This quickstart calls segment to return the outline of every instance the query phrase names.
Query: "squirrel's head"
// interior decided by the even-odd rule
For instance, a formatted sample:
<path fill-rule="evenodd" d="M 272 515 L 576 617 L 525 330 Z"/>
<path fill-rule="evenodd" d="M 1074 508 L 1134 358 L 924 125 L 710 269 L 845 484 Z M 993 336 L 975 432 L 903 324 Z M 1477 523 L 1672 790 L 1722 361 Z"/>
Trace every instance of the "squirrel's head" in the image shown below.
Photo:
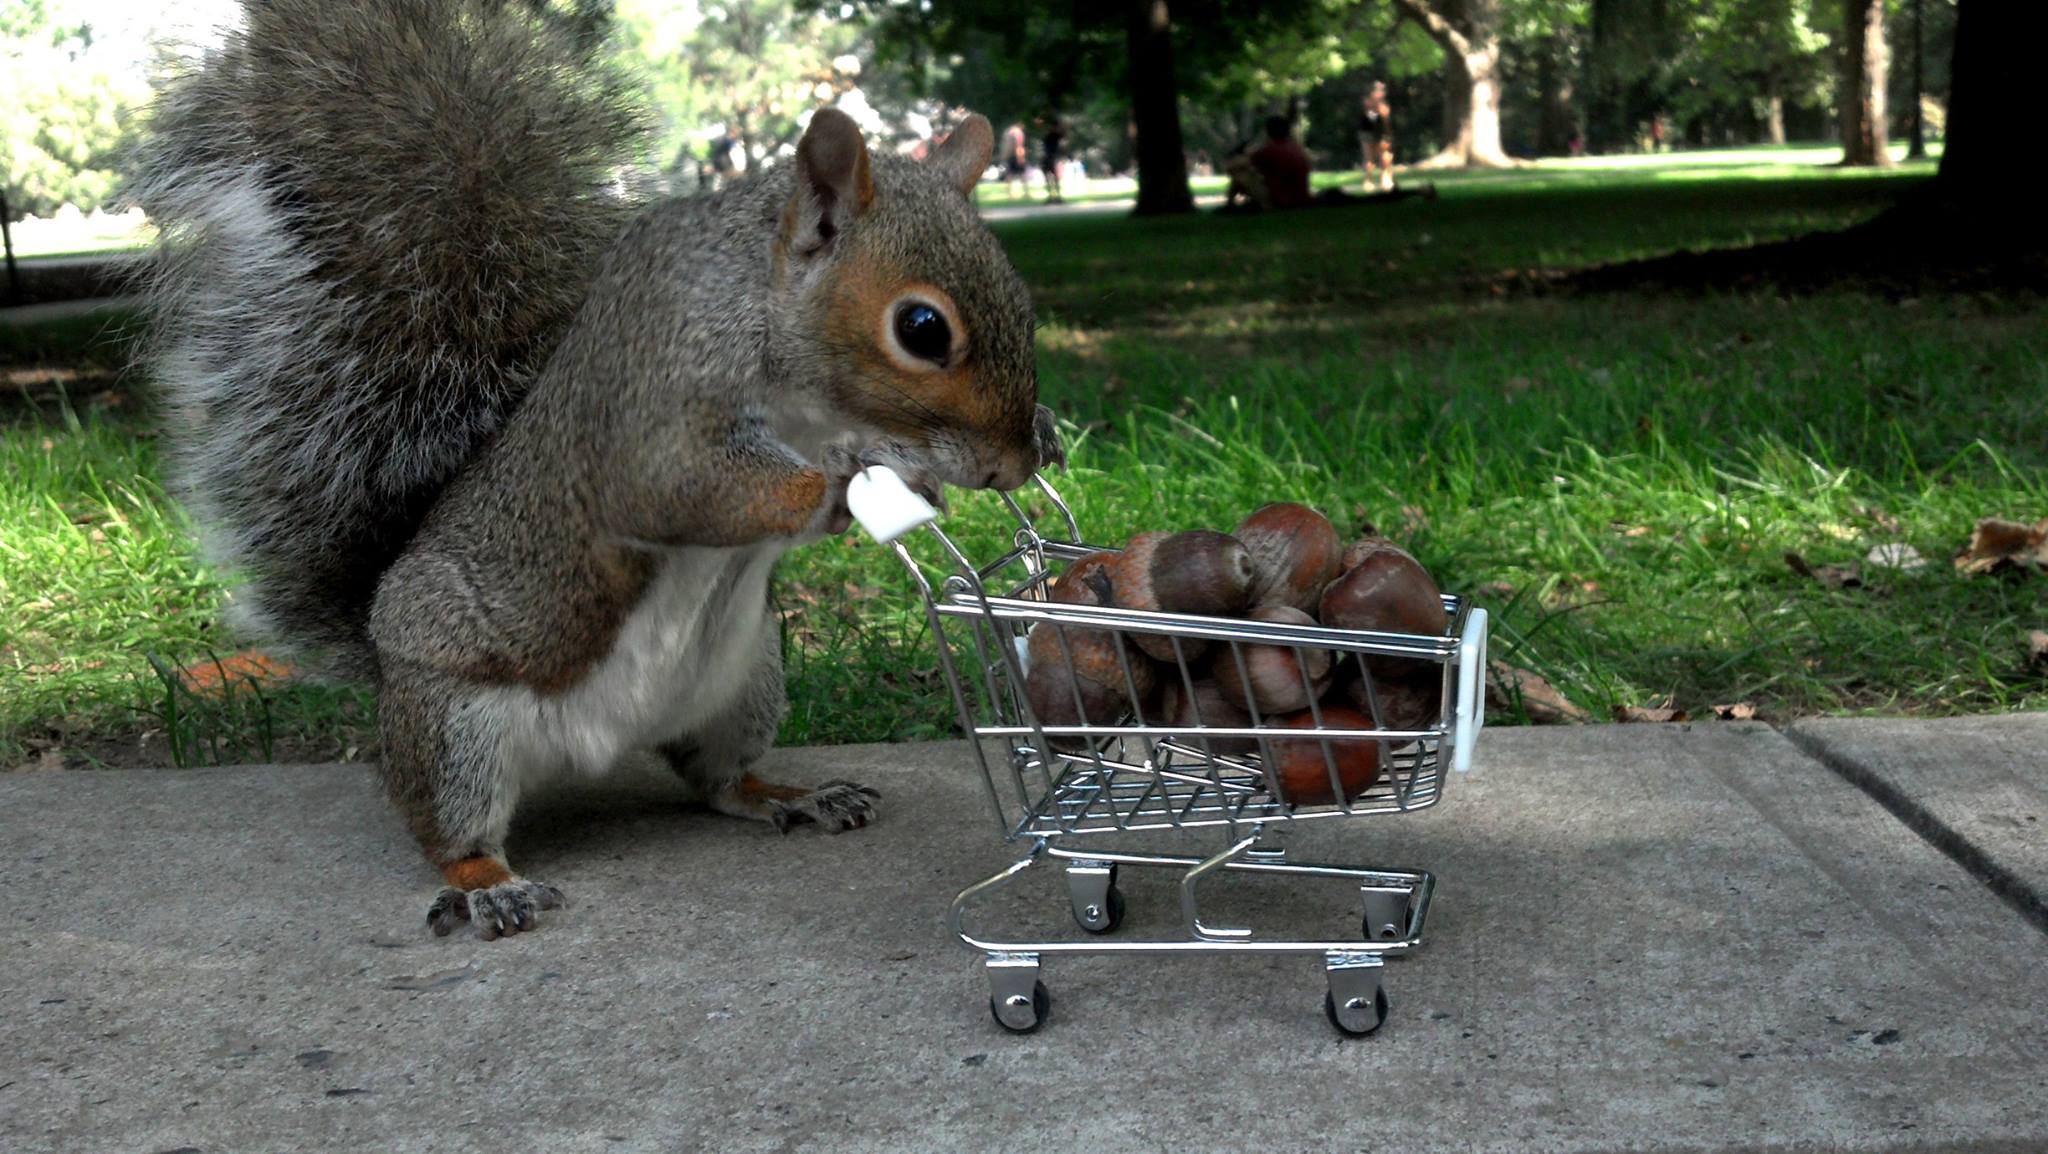
<path fill-rule="evenodd" d="M 1024 284 L 970 202 L 973 190 L 990 160 L 994 137 L 987 119 L 971 114 L 922 162 L 887 156 L 871 158 L 855 122 L 835 109 L 817 111 L 796 150 L 793 192 L 783 211 L 774 257 L 777 279 L 811 332 L 823 334 L 788 367 L 822 389 L 836 410 L 924 451 L 928 465 L 948 482 L 968 488 L 1015 489 L 1040 468 L 1043 430 L 1038 421 L 1032 303 Z"/>

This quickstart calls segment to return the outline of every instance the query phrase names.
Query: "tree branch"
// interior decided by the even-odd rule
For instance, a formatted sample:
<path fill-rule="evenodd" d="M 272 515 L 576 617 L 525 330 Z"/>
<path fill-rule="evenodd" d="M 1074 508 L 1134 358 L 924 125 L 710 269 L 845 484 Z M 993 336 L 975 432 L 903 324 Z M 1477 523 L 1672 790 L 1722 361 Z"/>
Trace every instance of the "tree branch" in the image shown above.
<path fill-rule="evenodd" d="M 1430 35 L 1446 48 L 1462 57 L 1470 56 L 1473 50 L 1471 41 L 1431 6 L 1428 0 L 1394 0 L 1398 9 L 1421 24 Z"/>

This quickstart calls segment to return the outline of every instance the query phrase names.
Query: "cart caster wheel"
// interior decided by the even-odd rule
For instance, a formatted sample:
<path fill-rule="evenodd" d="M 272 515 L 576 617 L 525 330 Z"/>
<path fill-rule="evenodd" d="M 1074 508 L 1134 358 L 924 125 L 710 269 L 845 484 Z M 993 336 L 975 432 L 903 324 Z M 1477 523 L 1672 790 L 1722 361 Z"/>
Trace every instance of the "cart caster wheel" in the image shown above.
<path fill-rule="evenodd" d="M 1077 924 L 1086 932 L 1097 935 L 1107 935 L 1118 929 L 1124 917 L 1126 908 L 1124 896 L 1118 888 L 1109 888 L 1100 907 L 1089 907 L 1075 911 Z M 1090 909 L 1094 911 L 1094 918 L 1089 916 Z"/>
<path fill-rule="evenodd" d="M 1361 1037 L 1371 1035 L 1384 1023 L 1389 1011 L 1389 1001 L 1384 989 L 1376 989 L 1370 1009 L 1356 1003 L 1360 999 L 1348 999 L 1346 1005 L 1340 1007 L 1333 992 L 1326 992 L 1325 1013 L 1332 1025 L 1346 1035 Z"/>
<path fill-rule="evenodd" d="M 1049 1013 L 1050 994 L 1042 981 L 1036 981 L 1030 996 L 1012 995 L 1007 998 L 990 997 L 990 1008 L 994 1022 L 1008 1032 L 1021 1035 L 1035 1032 L 1044 1022 Z"/>

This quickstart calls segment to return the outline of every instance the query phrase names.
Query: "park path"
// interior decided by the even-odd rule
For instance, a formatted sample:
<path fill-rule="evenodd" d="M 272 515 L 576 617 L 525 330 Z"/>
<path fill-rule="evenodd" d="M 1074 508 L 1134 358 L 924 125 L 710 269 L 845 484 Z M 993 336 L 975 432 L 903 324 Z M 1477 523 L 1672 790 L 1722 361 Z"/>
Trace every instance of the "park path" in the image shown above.
<path fill-rule="evenodd" d="M 772 754 L 769 777 L 865 780 L 885 792 L 884 820 L 859 834 L 780 836 L 685 806 L 658 776 L 566 792 L 538 808 L 514 836 L 515 860 L 571 895 L 538 931 L 500 942 L 428 937 L 421 922 L 431 879 L 360 765 L 0 776 L 0 867 L 12 913 L 0 942 L 0 1150 L 87 1151 L 1221 1150 L 1594 1151 L 2037 1151 L 2048 1147 L 2048 937 L 2039 921 L 2048 715 L 1933 722 L 1829 721 L 1778 731 L 1755 723 L 1491 730 L 1441 806 L 1407 817 L 1305 824 L 1289 836 L 1296 855 L 1428 867 L 1441 879 L 1425 946 L 1385 969 L 1393 1014 L 1376 1037 L 1345 1041 L 1322 1020 L 1320 968 L 1304 959 L 1048 960 L 1055 1006 L 1043 1031 L 1013 1038 L 989 1023 L 981 967 L 943 929 L 950 894 L 1008 861 L 961 743 L 792 749 Z M 1343 932 L 1357 895 L 1263 884 L 1243 880 L 1238 915 Z M 1049 876 L 991 904 L 990 920 L 1067 934 L 1063 889 Z M 1125 869 L 1129 935 L 1176 926 L 1171 882 Z"/>

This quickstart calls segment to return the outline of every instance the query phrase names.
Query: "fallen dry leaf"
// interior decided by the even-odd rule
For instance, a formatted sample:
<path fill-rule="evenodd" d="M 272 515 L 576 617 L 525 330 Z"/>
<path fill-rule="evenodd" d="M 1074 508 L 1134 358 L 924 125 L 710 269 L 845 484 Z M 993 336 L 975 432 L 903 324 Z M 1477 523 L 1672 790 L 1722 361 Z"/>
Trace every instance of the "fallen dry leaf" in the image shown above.
<path fill-rule="evenodd" d="M 1955 558 L 1955 568 L 1966 574 L 1982 574 L 2010 567 L 2025 566 L 2048 569 L 2048 518 L 2030 525 L 1987 517 L 1978 522 L 1967 545 Z"/>
<path fill-rule="evenodd" d="M 1758 713 L 1753 703 L 1743 702 L 1726 704 L 1717 704 L 1710 707 L 1715 717 L 1720 720 L 1753 720 Z"/>
<path fill-rule="evenodd" d="M 1489 661 L 1490 675 L 1486 695 L 1488 708 L 1503 711 L 1510 710 L 1518 699 L 1528 719 L 1539 724 L 1582 723 L 1590 719 L 1586 711 L 1569 701 L 1548 681 L 1535 673 L 1511 666 L 1499 660 Z"/>
<path fill-rule="evenodd" d="M 1863 584 L 1861 569 L 1858 563 L 1812 565 L 1797 552 L 1788 552 L 1783 556 L 1789 567 L 1801 575 L 1820 582 L 1831 588 L 1846 588 L 1859 587 Z"/>
<path fill-rule="evenodd" d="M 1667 707 L 1638 707 L 1618 705 L 1614 707 L 1613 714 L 1616 721 L 1627 723 L 1660 723 L 1683 722 L 1691 720 L 1688 711 Z"/>
<path fill-rule="evenodd" d="M 260 687 L 280 684 L 292 678 L 293 670 L 291 664 L 251 651 L 246 651 L 215 660 L 194 664 L 179 670 L 179 679 L 185 689 L 197 696 L 224 696 L 232 683 L 241 682 Z"/>

